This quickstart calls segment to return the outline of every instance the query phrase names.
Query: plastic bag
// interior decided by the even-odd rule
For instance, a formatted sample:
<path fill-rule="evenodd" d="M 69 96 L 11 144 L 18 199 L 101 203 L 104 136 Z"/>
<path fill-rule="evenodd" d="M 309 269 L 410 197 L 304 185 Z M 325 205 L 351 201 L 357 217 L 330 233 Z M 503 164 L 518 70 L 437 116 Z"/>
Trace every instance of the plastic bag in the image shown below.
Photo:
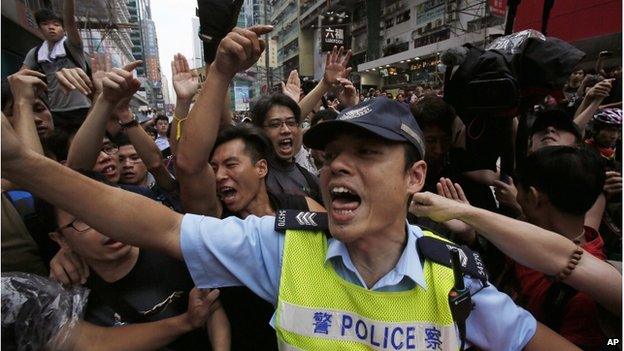
<path fill-rule="evenodd" d="M 496 50 L 502 53 L 509 54 L 515 54 L 520 53 L 523 49 L 525 43 L 528 39 L 533 38 L 545 41 L 546 37 L 540 32 L 532 29 L 517 32 L 506 36 L 500 37 L 496 39 L 486 47 L 486 50 Z"/>
<path fill-rule="evenodd" d="M 25 350 L 62 349 L 75 326 L 83 316 L 89 293 L 88 289 L 81 287 L 73 287 L 69 289 L 65 289 L 58 283 L 47 278 L 32 274 L 17 272 L 3 273 L 1 280 L 1 308 L 2 330 L 2 345 L 8 349 Z"/>

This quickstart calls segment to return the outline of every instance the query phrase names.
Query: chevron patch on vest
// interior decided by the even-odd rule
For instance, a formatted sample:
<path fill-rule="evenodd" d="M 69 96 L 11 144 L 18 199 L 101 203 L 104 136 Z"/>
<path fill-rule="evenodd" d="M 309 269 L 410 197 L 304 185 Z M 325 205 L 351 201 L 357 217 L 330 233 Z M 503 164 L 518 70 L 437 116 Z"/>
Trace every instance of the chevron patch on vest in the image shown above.
<path fill-rule="evenodd" d="M 296 230 L 300 230 L 323 231 L 328 229 L 328 221 L 326 213 L 294 210 L 277 210 L 276 213 L 275 225 L 274 229 L 277 231 Z"/>

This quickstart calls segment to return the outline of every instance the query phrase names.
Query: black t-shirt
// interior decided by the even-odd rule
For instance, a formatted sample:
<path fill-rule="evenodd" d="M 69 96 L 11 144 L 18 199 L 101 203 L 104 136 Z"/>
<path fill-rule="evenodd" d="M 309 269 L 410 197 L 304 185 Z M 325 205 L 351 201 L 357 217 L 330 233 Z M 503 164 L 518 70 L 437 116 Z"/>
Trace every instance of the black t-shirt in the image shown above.
<path fill-rule="evenodd" d="M 220 300 L 230 322 L 232 342 L 231 350 L 278 350 L 275 330 L 268 324 L 276 308 L 272 304 L 264 300 L 247 288 L 241 286 L 220 288 Z M 301 196 L 281 193 L 274 194 L 269 191 L 268 195 L 273 209 L 282 209 L 309 210 L 305 197 Z M 223 218 L 235 215 L 224 208 Z"/>
<path fill-rule="evenodd" d="M 86 284 L 91 290 L 85 316 L 85 320 L 101 326 L 116 326 L 128 324 L 161 320 L 184 313 L 188 307 L 188 293 L 193 288 L 194 284 L 184 263 L 159 253 L 141 249 L 136 264 L 126 276 L 115 282 L 108 283 L 92 272 L 88 279 Z M 210 350 L 210 343 L 205 330 L 201 329 L 183 335 L 163 350 Z"/>
<path fill-rule="evenodd" d="M 307 196 L 312 198 L 318 202 L 322 201 L 317 177 L 295 162 L 286 162 L 269 157 L 269 172 L 266 179 L 266 185 L 270 192 L 277 193 L 283 193 Z"/>

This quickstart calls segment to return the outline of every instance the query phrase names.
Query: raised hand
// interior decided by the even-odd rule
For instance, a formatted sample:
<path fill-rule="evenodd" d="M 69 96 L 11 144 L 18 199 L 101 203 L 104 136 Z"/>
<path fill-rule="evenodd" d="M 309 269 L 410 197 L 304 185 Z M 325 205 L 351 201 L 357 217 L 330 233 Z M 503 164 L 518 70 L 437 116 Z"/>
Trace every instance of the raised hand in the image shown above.
<path fill-rule="evenodd" d="M 297 70 L 293 70 L 290 72 L 286 85 L 283 81 L 281 84 L 283 93 L 291 98 L 298 103 L 300 99 L 301 93 L 301 84 L 299 76 Z"/>
<path fill-rule="evenodd" d="M 214 303 L 217 299 L 219 295 L 219 289 L 202 289 L 194 288 L 189 292 L 188 305 L 188 309 L 185 315 L 185 319 L 188 324 L 190 331 L 198 328 L 204 326 L 209 316 L 214 310 L 216 305 Z"/>
<path fill-rule="evenodd" d="M 338 78 L 347 78 L 352 69 L 351 67 L 347 68 L 347 66 L 352 54 L 351 50 L 347 51 L 347 53 L 343 55 L 343 46 L 338 49 L 335 45 L 332 51 L 328 53 L 326 57 L 325 70 L 324 74 L 323 79 L 327 84 L 334 86 L 341 83 L 338 80 Z"/>
<path fill-rule="evenodd" d="M 91 58 L 92 80 L 94 91 L 97 94 L 101 93 L 103 89 L 103 81 L 106 76 L 106 68 L 104 64 L 100 64 L 99 57 L 96 53 Z"/>
<path fill-rule="evenodd" d="M 344 108 L 349 107 L 357 105 L 360 101 L 359 96 L 355 87 L 349 79 L 345 78 L 337 78 L 338 82 L 342 85 L 342 91 L 337 95 L 338 99 Z"/>
<path fill-rule="evenodd" d="M 73 68 L 64 68 L 56 72 L 56 76 L 61 86 L 62 91 L 66 94 L 73 90 L 78 90 L 83 94 L 89 96 L 92 92 L 93 84 L 91 80 L 85 72 L 79 67 Z"/>
<path fill-rule="evenodd" d="M 236 73 L 244 70 L 250 67 L 258 60 L 266 45 L 267 44 L 259 37 L 273 30 L 273 26 L 267 25 L 259 25 L 245 29 L 236 27 L 220 42 L 215 59 L 212 65 L 215 70 L 223 75 L 228 79 L 233 78 Z"/>
<path fill-rule="evenodd" d="M 498 202 L 506 206 L 511 208 L 518 209 L 519 205 L 517 201 L 517 195 L 518 191 L 514 184 L 513 180 L 510 176 L 508 182 L 504 182 L 497 180 L 493 180 L 493 185 L 495 189 L 495 195 Z"/>
<path fill-rule="evenodd" d="M 436 185 L 437 191 L 439 195 L 451 200 L 468 205 L 470 204 L 465 195 L 462 188 L 458 183 L 453 183 L 449 178 L 440 178 L 440 181 Z M 474 238 L 475 233 L 473 228 L 467 224 L 457 219 L 452 219 L 443 223 L 447 228 L 461 237 L 463 241 L 471 242 Z"/>
<path fill-rule="evenodd" d="M 75 284 L 84 284 L 89 275 L 89 268 L 85 261 L 79 256 L 70 250 L 62 247 L 61 248 L 54 257 L 50 260 L 50 278 L 51 278 L 67 286 Z"/>
<path fill-rule="evenodd" d="M 40 92 L 47 90 L 47 86 L 42 79 L 45 78 L 45 74 L 36 71 L 25 69 L 7 77 L 12 94 L 15 102 L 22 100 L 33 102 Z"/>
<path fill-rule="evenodd" d="M 191 100 L 196 93 L 199 87 L 199 80 L 197 72 L 189 68 L 188 62 L 185 56 L 179 53 L 174 55 L 174 59 L 171 62 L 172 76 L 173 86 L 178 100 Z"/>
<path fill-rule="evenodd" d="M 606 171 L 606 178 L 603 190 L 608 198 L 610 198 L 615 195 L 618 195 L 622 193 L 622 177 L 619 172 L 611 171 Z"/>
<path fill-rule="evenodd" d="M 112 103 L 118 103 L 125 99 L 130 99 L 133 95 L 140 87 L 140 81 L 133 75 L 132 71 L 141 64 L 141 61 L 135 61 L 123 67 L 123 69 L 115 68 L 110 72 L 107 72 L 103 82 L 103 98 Z"/>
<path fill-rule="evenodd" d="M 599 82 L 591 88 L 589 90 L 587 93 L 587 96 L 595 100 L 601 100 L 609 96 L 612 87 L 612 83 L 614 79 L 606 79 Z"/>

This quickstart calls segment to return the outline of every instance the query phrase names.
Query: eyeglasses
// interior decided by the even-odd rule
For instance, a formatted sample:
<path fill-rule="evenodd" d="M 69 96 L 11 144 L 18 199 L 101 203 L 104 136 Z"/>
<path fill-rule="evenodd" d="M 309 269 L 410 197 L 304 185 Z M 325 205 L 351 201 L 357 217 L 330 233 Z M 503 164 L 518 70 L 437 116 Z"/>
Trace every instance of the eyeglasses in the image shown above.
<path fill-rule="evenodd" d="M 71 227 L 72 228 L 78 232 L 84 232 L 89 229 L 91 228 L 91 227 L 82 221 L 77 218 L 73 220 L 68 224 L 58 228 L 57 231 L 61 232 L 63 230 Z"/>
<path fill-rule="evenodd" d="M 109 144 L 111 145 L 106 145 L 102 147 L 102 149 L 100 150 L 109 155 L 113 155 L 118 153 L 119 149 L 120 148 L 116 145 Z"/>
<path fill-rule="evenodd" d="M 272 129 L 277 129 L 281 128 L 284 124 L 290 129 L 298 127 L 298 123 L 295 118 L 287 118 L 289 119 L 281 120 L 278 119 L 272 120 L 268 123 L 264 125 L 264 127 Z"/>

